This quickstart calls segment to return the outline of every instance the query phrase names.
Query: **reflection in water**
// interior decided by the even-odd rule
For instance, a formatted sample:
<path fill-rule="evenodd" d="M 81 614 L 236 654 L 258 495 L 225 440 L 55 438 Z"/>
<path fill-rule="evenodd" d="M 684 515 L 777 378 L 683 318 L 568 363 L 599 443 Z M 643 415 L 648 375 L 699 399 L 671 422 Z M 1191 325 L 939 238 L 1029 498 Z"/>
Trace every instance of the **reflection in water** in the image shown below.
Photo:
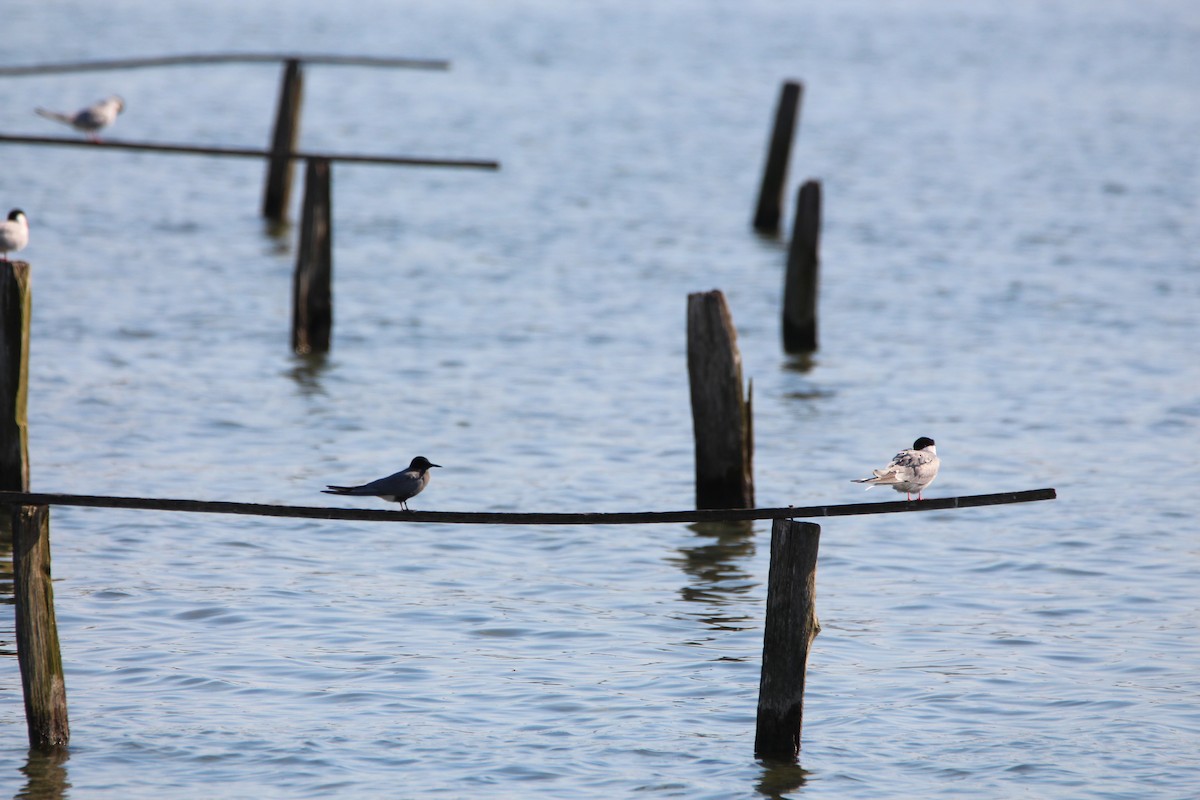
<path fill-rule="evenodd" d="M 670 559 L 696 580 L 681 589 L 681 595 L 685 600 L 702 603 L 707 607 L 701 619 L 713 628 L 740 630 L 751 617 L 745 614 L 720 613 L 719 608 L 744 595 L 759 583 L 737 565 L 752 558 L 755 552 L 753 522 L 747 521 L 714 523 L 695 523 L 688 526 L 697 534 L 698 545 L 679 549 L 679 556 Z"/>
<path fill-rule="evenodd" d="M 285 374 L 295 382 L 302 396 L 311 397 L 326 394 L 325 389 L 321 382 L 322 374 L 327 366 L 328 358 L 328 353 L 312 353 L 303 355 L 293 354 L 293 366 Z"/>
<path fill-rule="evenodd" d="M 761 763 L 763 771 L 755 788 L 758 793 L 774 800 L 778 800 L 787 797 L 805 784 L 809 773 L 796 763 L 788 761 L 780 761 L 762 760 Z"/>
<path fill-rule="evenodd" d="M 264 219 L 264 232 L 272 242 L 272 255 L 285 255 L 289 252 L 291 245 L 290 232 L 292 227 L 288 221 L 279 221 Z"/>
<path fill-rule="evenodd" d="M 0 537 L 0 605 L 14 605 L 14 583 L 11 538 Z M 0 617 L 0 656 L 16 656 L 15 615 L 7 612 Z M 5 513 L 1 508 L 0 513 Z"/>
<path fill-rule="evenodd" d="M 26 776 L 25 786 L 14 796 L 14 800 L 60 800 L 71 787 L 65 765 L 70 756 L 67 748 L 55 748 L 47 750 L 30 750 L 27 762 L 22 771 Z"/>

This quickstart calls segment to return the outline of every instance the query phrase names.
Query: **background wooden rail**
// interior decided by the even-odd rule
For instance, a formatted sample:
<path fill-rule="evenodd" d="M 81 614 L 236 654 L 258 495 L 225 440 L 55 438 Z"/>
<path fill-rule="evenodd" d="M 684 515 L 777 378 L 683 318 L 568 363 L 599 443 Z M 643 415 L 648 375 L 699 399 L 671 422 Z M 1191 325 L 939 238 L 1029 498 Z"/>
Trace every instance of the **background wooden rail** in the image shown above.
<path fill-rule="evenodd" d="M 271 150 L 245 147 L 179 145 L 161 143 L 105 140 L 97 142 L 76 138 L 0 134 L 0 143 L 6 143 L 82 147 L 97 149 L 121 149 L 148 152 L 266 159 L 272 155 Z M 350 154 L 317 153 L 299 151 L 288 154 L 294 160 L 323 159 L 336 162 L 387 165 L 472 168 L 492 170 L 499 169 L 500 163 L 494 160 L 438 158 Z"/>
<path fill-rule="evenodd" d="M 921 500 L 801 507 L 694 510 L 656 512 L 552 513 L 399 511 L 257 504 L 237 502 L 35 493 L 0 491 L 0 505 L 37 505 L 91 507 L 321 519 L 461 524 L 558 525 L 631 524 L 729 521 L 810 518 L 942 510 L 1040 501 L 1057 498 L 1053 487 L 1026 491 Z"/>
<path fill-rule="evenodd" d="M 451 66 L 448 60 L 386 57 L 354 56 L 327 54 L 214 53 L 210 54 L 193 54 L 55 63 L 0 67 L 0 76 L 11 77 L 88 71 L 101 71 L 156 67 L 232 63 L 272 63 L 294 60 L 306 63 L 342 66 L 364 66 L 437 70 L 447 70 Z"/>

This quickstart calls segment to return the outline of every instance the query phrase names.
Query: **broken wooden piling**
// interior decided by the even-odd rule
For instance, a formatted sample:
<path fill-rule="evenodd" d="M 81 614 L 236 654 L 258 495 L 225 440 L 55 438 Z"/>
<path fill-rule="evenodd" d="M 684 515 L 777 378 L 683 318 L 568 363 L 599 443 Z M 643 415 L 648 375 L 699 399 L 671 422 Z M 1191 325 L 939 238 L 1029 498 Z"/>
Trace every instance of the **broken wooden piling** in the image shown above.
<path fill-rule="evenodd" d="M 0 261 L 0 491 L 29 491 L 29 468 L 27 418 L 28 363 L 31 314 L 30 265 L 23 261 Z M 0 536 L 8 530 L 9 515 L 4 512 L 0 517 Z"/>
<path fill-rule="evenodd" d="M 736 332 L 723 292 L 714 291 L 689 294 L 687 313 L 688 366 L 694 431 L 697 509 L 752 508 L 754 504 L 752 398 L 752 383 L 747 397 L 743 398 L 742 365 L 736 341 Z"/>
<path fill-rule="evenodd" d="M 293 309 L 292 346 L 295 353 L 302 355 L 329 352 L 333 317 L 332 286 L 331 166 L 328 160 L 312 159 L 307 162 L 300 240 L 293 284 Z"/>
<path fill-rule="evenodd" d="M 782 334 L 785 353 L 807 353 L 815 351 L 818 345 L 819 240 L 820 236 L 822 195 L 820 181 L 808 180 L 799 188 L 791 242 L 787 262 L 782 319 Z"/>
<path fill-rule="evenodd" d="M 753 224 L 755 229 L 761 233 L 773 235 L 778 234 L 784 189 L 798 112 L 804 85 L 797 81 L 786 81 L 781 88 L 777 106 Z"/>
<path fill-rule="evenodd" d="M 60 748 L 68 744 L 70 736 L 64 676 L 54 608 L 49 533 L 49 506 L 12 506 L 10 521 L 13 539 L 14 596 L 18 661 L 21 675 L 30 748 L 38 749 Z"/>
<path fill-rule="evenodd" d="M 757 757 L 775 760 L 793 760 L 800 752 L 803 715 L 803 701 L 808 657 L 812 642 L 821 629 L 815 610 L 815 581 L 820 531 L 818 524 L 782 519 L 773 521 L 755 746 Z"/>
<path fill-rule="evenodd" d="M 302 102 L 303 75 L 300 60 L 288 59 L 284 65 L 268 164 L 262 211 L 262 216 L 275 223 L 283 223 L 286 218 L 293 174 L 293 162 L 290 155 L 295 150 L 298 139 L 300 111 Z"/>

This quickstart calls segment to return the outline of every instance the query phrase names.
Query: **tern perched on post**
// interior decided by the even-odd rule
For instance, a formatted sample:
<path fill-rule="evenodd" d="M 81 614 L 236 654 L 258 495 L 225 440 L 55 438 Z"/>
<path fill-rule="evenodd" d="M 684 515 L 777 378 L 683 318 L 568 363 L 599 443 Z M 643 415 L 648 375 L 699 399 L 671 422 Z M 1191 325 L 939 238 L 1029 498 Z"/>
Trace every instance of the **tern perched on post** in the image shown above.
<path fill-rule="evenodd" d="M 869 484 L 867 490 L 877 485 L 890 486 L 899 492 L 905 492 L 908 500 L 912 500 L 911 493 L 918 492 L 918 500 L 923 499 L 923 491 L 937 476 L 940 464 L 934 440 L 927 437 L 921 437 L 915 441 L 912 448 L 897 453 L 886 468 L 873 470 L 873 476 L 865 479 L 857 479 L 852 482 Z"/>
<path fill-rule="evenodd" d="M 25 213 L 19 209 L 13 209 L 9 214 L 6 220 L 0 223 L 0 257 L 4 262 L 8 262 L 8 253 L 20 251 L 27 246 L 29 239 L 29 226 Z"/>
<path fill-rule="evenodd" d="M 69 125 L 77 130 L 86 134 L 91 141 L 99 142 L 98 132 L 111 125 L 125 108 L 124 102 L 120 96 L 112 95 L 72 114 L 66 114 L 41 108 L 34 109 L 38 115 Z"/>
<path fill-rule="evenodd" d="M 388 501 L 401 503 L 403 509 L 408 510 L 407 500 L 420 493 L 430 482 L 429 468 L 441 466 L 432 463 L 423 456 L 416 456 L 407 469 L 363 485 L 351 487 L 330 485 L 323 493 L 358 496 L 376 496 Z"/>

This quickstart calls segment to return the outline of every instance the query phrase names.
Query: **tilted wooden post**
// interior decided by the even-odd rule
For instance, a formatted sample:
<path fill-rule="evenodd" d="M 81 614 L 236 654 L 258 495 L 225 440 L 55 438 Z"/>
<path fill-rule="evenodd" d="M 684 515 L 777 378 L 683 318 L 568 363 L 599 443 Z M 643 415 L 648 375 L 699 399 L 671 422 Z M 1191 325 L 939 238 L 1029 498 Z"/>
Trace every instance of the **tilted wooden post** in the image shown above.
<path fill-rule="evenodd" d="M 803 88 L 802 82 L 787 81 L 782 86 L 778 102 L 753 224 L 757 231 L 768 234 L 776 234 L 779 230 L 782 202 L 790 155 Z"/>
<path fill-rule="evenodd" d="M 54 609 L 49 532 L 49 506 L 12 506 L 11 511 L 13 543 L 14 592 L 18 659 L 21 674 L 30 746 L 39 749 L 67 746 L 70 737 L 64 677 Z"/>
<path fill-rule="evenodd" d="M 293 283 L 293 312 L 292 345 L 296 354 L 324 353 L 329 351 L 333 316 L 332 299 L 332 233 L 331 210 L 331 163 L 324 159 L 310 159 L 307 164 L 300 241 Z"/>
<path fill-rule="evenodd" d="M 0 262 L 0 491 L 29 491 L 29 466 L 27 436 L 27 398 L 29 343 L 31 314 L 31 271 L 28 262 Z M 7 511 L 0 514 L 0 535 L 7 533 L 9 522 Z"/>
<path fill-rule="evenodd" d="M 820 235 L 822 195 L 820 181 L 808 180 L 799 189 L 791 243 L 789 249 L 785 281 L 782 326 L 784 348 L 787 353 L 814 352 L 818 346 L 819 242 Z"/>
<path fill-rule="evenodd" d="M 792 520 L 778 519 L 773 521 L 762 663 L 756 728 L 755 753 L 760 757 L 781 760 L 795 759 L 800 752 L 806 670 L 811 642 L 821 630 L 815 609 L 815 581 L 820 529 L 820 525 Z"/>
<path fill-rule="evenodd" d="M 742 364 L 736 341 L 736 333 L 723 292 L 715 291 L 689 294 L 687 316 L 688 363 L 694 430 L 697 508 L 754 508 L 752 398 L 752 384 L 748 399 L 743 399 Z"/>
<path fill-rule="evenodd" d="M 285 221 L 289 202 L 294 164 L 288 154 L 295 151 L 298 138 L 303 80 L 300 61 L 292 59 L 285 63 L 270 150 L 262 211 L 262 215 L 269 220 L 278 223 Z"/>

